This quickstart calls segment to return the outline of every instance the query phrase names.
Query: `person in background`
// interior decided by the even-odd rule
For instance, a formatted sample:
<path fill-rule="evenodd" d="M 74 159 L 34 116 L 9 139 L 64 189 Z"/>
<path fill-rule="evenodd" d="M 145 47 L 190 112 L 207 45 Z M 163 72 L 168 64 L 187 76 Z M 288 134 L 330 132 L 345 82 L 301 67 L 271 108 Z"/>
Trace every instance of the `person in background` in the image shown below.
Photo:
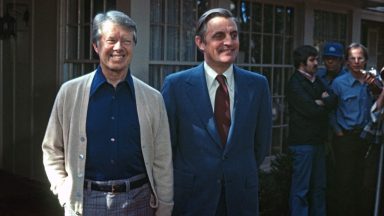
<path fill-rule="evenodd" d="M 288 141 L 289 149 L 293 157 L 293 167 L 290 197 L 290 209 L 291 215 L 298 216 L 322 216 L 326 215 L 326 201 L 325 197 L 326 187 L 326 175 L 325 152 L 324 142 L 327 136 L 328 120 L 329 109 L 327 100 L 329 96 L 323 83 L 316 77 L 316 73 L 318 64 L 318 51 L 312 46 L 304 45 L 295 49 L 293 53 L 294 66 L 296 70 L 290 78 L 287 87 L 286 92 L 289 110 L 289 130 Z"/>
<path fill-rule="evenodd" d="M 324 64 L 324 68 L 319 68 L 316 74 L 326 88 L 328 93 L 334 98 L 336 104 L 337 100 L 331 89 L 331 86 L 334 79 L 339 76 L 347 72 L 344 66 L 344 49 L 343 45 L 337 42 L 328 42 L 323 45 L 322 57 Z M 334 152 L 332 148 L 332 142 L 333 134 L 332 127 L 329 127 L 327 135 L 327 139 L 325 141 L 326 158 L 327 174 L 327 213 L 328 214 L 332 215 L 332 211 L 338 207 L 335 204 L 334 197 L 332 192 L 334 189 L 333 181 L 334 175 L 333 171 L 336 170 L 331 166 L 335 166 Z M 331 112 L 329 118 L 330 125 L 334 125 L 336 120 L 335 119 Z"/>
<path fill-rule="evenodd" d="M 365 206 L 369 205 L 368 202 L 371 202 L 371 196 L 368 191 L 363 188 L 364 182 L 375 182 L 374 177 L 366 172 L 370 169 L 365 164 L 370 156 L 368 153 L 369 146 L 367 142 L 360 137 L 363 128 L 369 123 L 370 115 L 370 109 L 374 101 L 374 99 L 365 81 L 365 77 L 361 70 L 366 68 L 368 57 L 368 51 L 364 45 L 357 43 L 351 43 L 346 50 L 346 65 L 348 72 L 336 78 L 333 82 L 331 87 L 333 92 L 337 97 L 338 101 L 335 111 L 335 123 L 333 127 L 334 136 L 332 146 L 335 158 L 335 164 L 333 172 L 335 175 L 333 180 L 334 190 L 329 192 L 334 193 L 335 201 L 335 211 L 331 215 L 347 215 L 351 216 L 358 215 L 372 215 L 364 210 Z"/>
<path fill-rule="evenodd" d="M 172 146 L 173 150 L 175 198 L 174 215 L 235 216 L 257 216 L 259 212 L 258 191 L 258 169 L 270 149 L 272 120 L 271 97 L 267 79 L 258 73 L 247 71 L 238 67 L 234 63 L 239 51 L 239 34 L 237 25 L 231 12 L 222 8 L 214 8 L 204 13 L 197 22 L 195 43 L 204 56 L 204 62 L 193 68 L 167 76 L 162 89 L 170 124 Z"/>
<path fill-rule="evenodd" d="M 316 73 L 316 74 L 321 81 L 322 81 L 323 85 L 327 87 L 328 90 L 331 85 L 333 80 L 337 77 L 345 73 L 346 71 L 343 66 L 344 66 L 344 49 L 342 44 L 335 42 L 328 42 L 324 44 L 323 48 L 322 57 L 324 64 L 325 68 L 319 68 Z"/>
<path fill-rule="evenodd" d="M 171 215 L 173 204 L 173 180 L 172 155 L 168 122 L 164 101 L 160 93 L 133 76 L 129 68 L 137 40 L 136 25 L 134 21 L 124 13 L 117 11 L 97 14 L 93 21 L 92 37 L 94 50 L 99 56 L 99 65 L 95 71 L 64 83 L 58 92 L 48 124 L 45 136 L 42 145 L 44 166 L 54 194 L 58 195 L 59 202 L 64 207 L 65 215 Z"/>

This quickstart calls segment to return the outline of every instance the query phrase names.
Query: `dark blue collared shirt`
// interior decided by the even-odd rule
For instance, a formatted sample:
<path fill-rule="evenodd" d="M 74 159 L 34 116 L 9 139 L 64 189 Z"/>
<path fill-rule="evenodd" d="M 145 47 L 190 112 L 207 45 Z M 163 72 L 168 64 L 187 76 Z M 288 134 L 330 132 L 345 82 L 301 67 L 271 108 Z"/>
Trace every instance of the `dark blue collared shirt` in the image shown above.
<path fill-rule="evenodd" d="M 104 76 L 100 67 L 98 67 L 91 86 L 87 117 L 86 131 L 87 135 L 87 153 L 85 173 L 85 178 L 88 179 L 103 181 L 108 180 L 125 179 L 141 173 L 145 173 L 145 167 L 141 149 L 140 136 L 140 132 L 133 82 L 131 75 L 129 70 L 125 80 L 119 83 L 116 88 L 109 84 Z"/>

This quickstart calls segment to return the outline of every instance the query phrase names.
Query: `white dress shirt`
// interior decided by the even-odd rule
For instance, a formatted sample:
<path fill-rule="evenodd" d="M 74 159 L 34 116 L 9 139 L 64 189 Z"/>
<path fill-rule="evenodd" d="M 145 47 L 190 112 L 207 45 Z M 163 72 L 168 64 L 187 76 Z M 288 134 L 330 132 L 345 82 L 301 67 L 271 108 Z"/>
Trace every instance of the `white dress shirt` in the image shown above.
<path fill-rule="evenodd" d="M 215 102 L 216 91 L 219 86 L 219 82 L 215 79 L 218 74 L 205 62 L 204 63 L 204 67 L 207 85 L 209 95 L 213 112 L 214 112 Z M 223 74 L 226 78 L 226 82 L 229 94 L 230 106 L 230 110 L 231 116 L 233 115 L 234 97 L 234 89 L 235 85 L 233 71 L 233 65 L 231 65 Z"/>

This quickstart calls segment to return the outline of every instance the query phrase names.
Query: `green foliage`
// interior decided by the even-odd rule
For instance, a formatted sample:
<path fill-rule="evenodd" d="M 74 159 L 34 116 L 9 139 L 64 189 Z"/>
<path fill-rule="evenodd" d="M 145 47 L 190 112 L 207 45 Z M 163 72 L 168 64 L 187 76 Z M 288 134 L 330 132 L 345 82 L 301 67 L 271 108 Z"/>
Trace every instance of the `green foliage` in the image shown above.
<path fill-rule="evenodd" d="M 288 203 L 290 189 L 292 168 L 292 154 L 282 154 L 280 153 L 275 155 L 275 159 L 272 160 L 271 165 L 271 169 L 268 171 L 260 171 L 260 216 L 289 216 L 289 201 Z"/>

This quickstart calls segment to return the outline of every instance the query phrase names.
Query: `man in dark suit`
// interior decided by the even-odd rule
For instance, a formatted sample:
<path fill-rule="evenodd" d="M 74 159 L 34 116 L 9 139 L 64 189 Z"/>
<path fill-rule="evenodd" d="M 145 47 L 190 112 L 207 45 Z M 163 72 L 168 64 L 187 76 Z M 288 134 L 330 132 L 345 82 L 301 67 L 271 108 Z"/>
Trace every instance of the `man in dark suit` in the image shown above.
<path fill-rule="evenodd" d="M 271 99 L 268 83 L 265 77 L 259 74 L 241 69 L 233 64 L 237 56 L 239 48 L 238 28 L 234 18 L 228 10 L 220 8 L 216 8 L 208 11 L 201 16 L 197 24 L 196 30 L 195 43 L 204 55 L 205 62 L 196 67 L 170 75 L 165 79 L 162 93 L 165 101 L 170 124 L 172 145 L 174 158 L 174 185 L 175 191 L 174 198 L 175 202 L 174 215 L 202 215 L 206 216 L 223 215 L 258 215 L 258 169 L 269 150 L 271 139 Z"/>

